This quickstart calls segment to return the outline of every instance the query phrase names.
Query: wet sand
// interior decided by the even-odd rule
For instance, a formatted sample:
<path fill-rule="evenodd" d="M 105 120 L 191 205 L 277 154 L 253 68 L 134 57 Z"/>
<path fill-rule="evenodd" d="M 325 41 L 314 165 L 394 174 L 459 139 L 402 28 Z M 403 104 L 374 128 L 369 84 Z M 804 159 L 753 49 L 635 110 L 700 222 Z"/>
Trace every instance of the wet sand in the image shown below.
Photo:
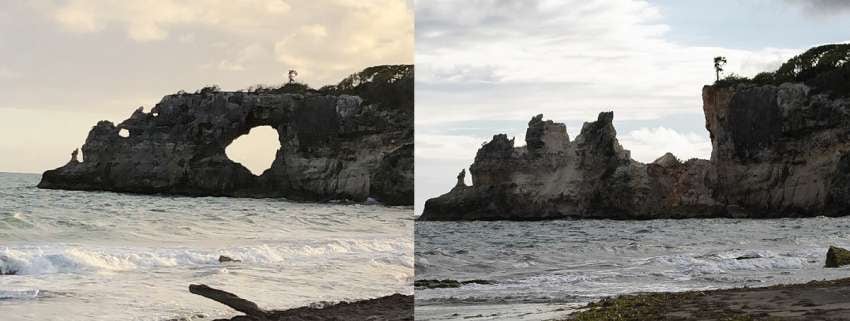
<path fill-rule="evenodd" d="M 645 293 L 608 298 L 588 305 L 581 311 L 572 314 L 566 320 L 590 321 L 629 320 L 743 320 L 799 321 L 850 320 L 850 278 L 829 281 L 815 281 L 803 284 L 794 284 L 755 288 L 744 288 L 704 291 L 694 291 L 675 293 Z"/>

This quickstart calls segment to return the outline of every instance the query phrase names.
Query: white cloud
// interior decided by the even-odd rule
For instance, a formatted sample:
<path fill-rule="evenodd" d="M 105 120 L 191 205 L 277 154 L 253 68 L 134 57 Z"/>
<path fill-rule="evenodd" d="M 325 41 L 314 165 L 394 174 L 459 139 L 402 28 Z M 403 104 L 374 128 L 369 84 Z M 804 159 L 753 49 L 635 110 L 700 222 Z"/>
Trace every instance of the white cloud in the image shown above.
<path fill-rule="evenodd" d="M 8 67 L 0 65 L 0 80 L 6 79 L 7 80 L 16 79 L 22 77 L 21 73 L 15 71 L 8 68 Z"/>
<path fill-rule="evenodd" d="M 290 11 L 290 5 L 281 0 L 244 0 L 240 1 L 218 0 L 210 0 L 200 3 L 196 1 L 180 0 L 138 1 L 72 0 L 60 3 L 40 3 L 55 20 L 64 28 L 73 32 L 98 32 L 111 23 L 125 28 L 129 38 L 142 42 L 166 39 L 171 28 L 189 25 L 197 25 L 234 32 L 248 32 L 257 31 L 274 19 L 279 19 Z"/>
<path fill-rule="evenodd" d="M 660 10 L 646 1 L 587 1 L 581 0 L 508 2 L 493 0 L 480 0 L 472 2 L 432 1 L 417 2 L 417 107 L 434 110 L 417 118 L 418 124 L 486 118 L 501 119 L 522 119 L 533 113 L 541 113 L 560 119 L 590 116 L 603 109 L 614 109 L 620 119 L 646 118 L 699 110 L 699 87 L 714 80 L 712 58 L 721 55 L 728 57 L 727 71 L 747 76 L 773 69 L 782 61 L 798 53 L 798 49 L 767 48 L 755 50 L 686 46 L 664 38 L 670 27 L 662 23 Z M 479 83 L 468 91 L 452 90 L 451 86 L 459 87 Z"/>
<path fill-rule="evenodd" d="M 405 1 L 353 1 L 338 0 L 330 2 L 339 7 L 338 12 L 327 19 L 326 23 L 305 25 L 286 35 L 275 43 L 274 50 L 277 60 L 290 68 L 297 69 L 302 76 L 312 75 L 319 78 L 328 78 L 329 73 L 338 73 L 342 70 L 355 71 L 351 69 L 352 62 L 362 66 L 386 64 L 412 63 L 413 57 L 413 16 L 412 10 Z"/>
<path fill-rule="evenodd" d="M 238 0 L 207 0 L 202 2 L 187 0 L 133 1 L 85 0 L 71 0 L 60 2 L 41 0 L 32 6 L 53 21 L 64 31 L 83 34 L 91 34 L 115 30 L 123 32 L 131 40 L 150 45 L 174 38 L 177 43 L 227 43 L 230 48 L 244 48 L 237 52 L 228 51 L 228 57 L 221 57 L 220 53 L 212 54 L 206 59 L 215 59 L 198 66 L 205 70 L 246 71 L 252 63 L 274 64 L 282 70 L 293 68 L 299 71 L 301 81 L 318 85 L 335 83 L 344 77 L 365 67 L 381 64 L 408 64 L 413 62 L 413 10 L 407 0 Z M 256 49 L 256 45 L 264 47 L 262 54 Z"/>
<path fill-rule="evenodd" d="M 425 134 L 417 133 L 415 137 L 415 157 L 418 159 L 441 159 L 464 160 L 471 162 L 474 158 L 477 151 L 485 141 L 489 141 L 489 138 L 485 138 L 457 135 L 447 135 Z"/>
<path fill-rule="evenodd" d="M 246 68 L 246 64 L 256 60 L 265 55 L 269 54 L 269 51 L 261 45 L 256 43 L 247 46 L 239 50 L 238 51 L 233 58 L 221 60 L 217 65 L 218 69 L 226 71 L 244 71 Z"/>
<path fill-rule="evenodd" d="M 631 151 L 632 158 L 638 161 L 646 163 L 651 162 L 668 152 L 672 153 L 678 158 L 684 160 L 694 158 L 709 159 L 712 148 L 709 138 L 705 135 L 699 135 L 692 132 L 688 133 L 680 133 L 674 130 L 660 126 L 653 128 L 643 128 L 629 132 L 625 135 L 621 135 L 618 139 L 623 147 Z"/>

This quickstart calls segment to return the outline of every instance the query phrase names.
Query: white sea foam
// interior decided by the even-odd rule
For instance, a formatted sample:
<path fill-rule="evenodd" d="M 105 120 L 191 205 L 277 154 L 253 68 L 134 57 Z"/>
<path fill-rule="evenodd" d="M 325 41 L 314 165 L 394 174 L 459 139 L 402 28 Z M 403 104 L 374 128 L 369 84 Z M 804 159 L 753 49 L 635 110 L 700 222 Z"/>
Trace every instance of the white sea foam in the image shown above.
<path fill-rule="evenodd" d="M 0 290 L 0 300 L 5 300 L 26 299 L 33 299 L 39 297 L 40 290 L 36 289 L 19 289 L 17 290 Z"/>
<path fill-rule="evenodd" d="M 306 258 L 320 258 L 354 254 L 359 254 L 368 260 L 382 260 L 382 263 L 410 268 L 412 258 L 403 258 L 411 243 L 395 239 L 388 240 L 336 240 L 324 243 L 289 245 L 260 245 L 208 250 L 185 248 L 154 249 L 146 248 L 86 248 L 71 246 L 8 248 L 0 250 L 0 270 L 6 274 L 31 275 L 61 273 L 117 272 L 121 271 L 148 270 L 166 267 L 187 266 L 203 266 L 218 265 L 219 255 L 225 255 L 251 265 L 267 265 L 280 263 L 297 262 Z"/>
<path fill-rule="evenodd" d="M 210 319 L 232 317 L 234 312 L 219 304 L 189 295 L 186 286 L 192 283 L 204 283 L 242 295 L 264 307 L 281 309 L 306 305 L 316 301 L 336 301 L 369 298 L 395 293 L 412 293 L 413 266 L 410 209 L 379 206 L 294 203 L 279 200 L 206 197 L 196 198 L 85 192 L 37 189 L 38 175 L 0 174 L 0 272 L 13 275 L 0 275 L 0 317 L 3 321 L 46 320 L 126 320 L 155 321 L 193 318 L 201 313 Z M 242 262 L 218 263 L 219 255 L 225 255 Z"/>
<path fill-rule="evenodd" d="M 493 284 L 470 284 L 455 288 L 430 289 L 417 292 L 416 300 L 433 306 L 452 307 L 459 315 L 477 315 L 475 306 L 508 304 L 515 305 L 519 311 L 533 315 L 535 311 L 524 309 L 528 302 L 576 303 L 581 304 L 606 296 L 638 292 L 679 291 L 767 285 L 846 277 L 846 269 L 823 269 L 826 250 L 830 245 L 848 247 L 850 218 L 818 218 L 804 219 L 749 220 L 717 219 L 630 221 L 593 220 L 530 222 L 416 222 L 416 279 L 489 280 Z M 437 320 L 442 316 L 422 313 L 418 309 L 416 319 Z M 513 318 L 493 316 L 491 320 L 507 320 Z"/>

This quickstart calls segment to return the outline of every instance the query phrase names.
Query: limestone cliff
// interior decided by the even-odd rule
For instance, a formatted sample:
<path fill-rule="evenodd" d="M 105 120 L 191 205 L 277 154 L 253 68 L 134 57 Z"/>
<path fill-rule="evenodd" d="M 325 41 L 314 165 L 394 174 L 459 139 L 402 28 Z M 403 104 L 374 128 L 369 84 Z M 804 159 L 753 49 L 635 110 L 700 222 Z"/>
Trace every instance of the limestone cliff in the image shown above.
<path fill-rule="evenodd" d="M 792 217 L 825 215 L 834 216 L 850 214 L 850 98 L 842 91 L 850 81 L 850 64 L 845 64 L 850 56 L 846 46 L 828 68 L 821 66 L 837 47 L 818 47 L 812 69 L 783 66 L 777 73 L 758 76 L 772 81 L 742 81 L 705 86 L 702 93 L 704 113 L 713 148 L 711 160 L 692 159 L 682 162 L 669 153 L 648 164 L 633 161 L 618 143 L 610 112 L 601 113 L 595 122 L 585 123 L 579 136 L 570 142 L 563 124 L 543 121 L 540 114 L 529 122 L 525 146 L 518 147 L 504 135 L 497 135 L 480 149 L 470 169 L 474 186 L 459 185 L 446 194 L 427 201 L 420 220 L 533 220 L 563 218 L 597 218 L 630 219 L 712 217 Z M 797 72 L 792 81 L 774 82 L 785 69 Z M 828 79 L 840 82 L 818 87 L 809 79 L 822 80 L 828 72 Z M 800 64 L 807 52 L 786 64 Z"/>
<path fill-rule="evenodd" d="M 284 87 L 250 92 L 224 92 L 204 90 L 194 94 L 183 93 L 165 96 L 148 114 L 141 107 L 128 119 L 117 125 L 103 120 L 92 128 L 82 148 L 83 162 L 73 159 L 65 166 L 45 172 L 38 186 L 42 188 L 84 190 L 103 190 L 120 192 L 259 197 L 284 197 L 295 200 L 316 201 L 343 199 L 362 201 L 372 197 L 388 204 L 408 205 L 413 203 L 413 66 L 379 66 L 369 68 L 344 80 L 338 85 L 315 90 Z M 271 126 L 278 132 L 281 146 L 271 167 L 261 175 L 255 176 L 243 166 L 226 158 L 225 148 L 235 139 L 257 126 Z M 118 133 L 123 129 L 129 133 L 126 138 Z"/>

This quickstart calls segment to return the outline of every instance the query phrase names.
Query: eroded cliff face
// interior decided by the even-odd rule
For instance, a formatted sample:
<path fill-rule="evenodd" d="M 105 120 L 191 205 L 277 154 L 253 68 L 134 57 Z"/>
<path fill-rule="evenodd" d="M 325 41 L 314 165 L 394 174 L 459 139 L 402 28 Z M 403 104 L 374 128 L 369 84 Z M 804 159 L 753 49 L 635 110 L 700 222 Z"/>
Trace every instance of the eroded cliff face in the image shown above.
<path fill-rule="evenodd" d="M 716 171 L 716 194 L 728 204 L 730 212 L 738 212 L 742 215 L 759 217 L 790 216 L 843 215 L 850 214 L 847 164 L 850 147 L 850 102 L 847 98 L 831 98 L 828 94 L 815 92 L 807 85 L 787 83 L 777 86 L 740 85 L 733 87 L 704 87 L 703 92 L 706 126 L 711 135 L 713 147 L 712 163 Z"/>
<path fill-rule="evenodd" d="M 563 124 L 546 121 L 539 114 L 529 122 L 525 146 L 518 147 L 505 135 L 497 135 L 480 149 L 470 169 L 474 186 L 458 185 L 448 193 L 427 201 L 420 220 L 533 220 L 563 218 L 592 218 L 637 219 L 707 217 L 786 217 L 848 214 L 850 204 L 850 100 L 812 91 L 804 84 L 787 83 L 780 86 L 744 84 L 703 88 L 704 111 L 713 146 L 712 160 L 693 159 L 682 162 L 669 152 L 650 164 L 634 161 L 618 142 L 611 112 L 601 113 L 596 121 L 585 123 L 579 136 L 570 141 Z"/>
<path fill-rule="evenodd" d="M 343 199 L 363 201 L 371 197 L 388 204 L 408 205 L 413 203 L 413 66 L 378 66 L 348 78 L 338 86 L 320 91 L 309 90 L 298 93 L 251 92 L 207 92 L 166 96 L 148 114 L 140 108 L 128 119 L 118 125 L 102 120 L 91 130 L 82 148 L 83 162 L 73 160 L 64 166 L 45 172 L 38 186 L 42 188 L 115 191 L 119 192 L 260 197 L 284 197 L 295 200 L 320 201 Z M 258 177 L 242 166 L 228 159 L 224 150 L 232 141 L 257 126 L 270 126 L 278 132 L 281 146 L 271 167 Z M 128 130 L 128 138 L 118 134 L 122 130 Z"/>

